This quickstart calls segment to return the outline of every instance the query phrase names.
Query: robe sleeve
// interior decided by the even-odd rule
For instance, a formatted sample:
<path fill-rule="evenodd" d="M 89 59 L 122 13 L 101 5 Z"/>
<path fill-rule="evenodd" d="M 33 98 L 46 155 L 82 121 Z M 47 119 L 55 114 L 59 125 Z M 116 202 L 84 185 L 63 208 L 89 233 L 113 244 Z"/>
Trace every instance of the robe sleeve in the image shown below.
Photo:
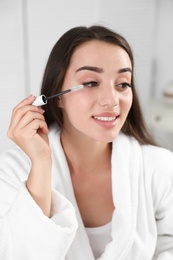
<path fill-rule="evenodd" d="M 173 154 L 168 151 L 166 158 L 162 158 L 163 166 L 155 173 L 153 177 L 154 193 L 153 199 L 155 211 L 156 224 L 158 236 L 155 253 L 154 260 L 169 260 L 173 259 Z"/>
<path fill-rule="evenodd" d="M 52 191 L 51 219 L 45 216 L 28 191 L 25 184 L 26 173 L 30 163 L 17 150 L 17 152 L 4 155 L 0 158 L 0 259 L 7 260 L 23 260 L 27 259 L 34 260 L 57 260 L 65 259 L 65 256 L 74 238 L 77 228 L 77 224 L 74 207 L 72 205 L 68 200 L 55 190 Z M 16 157 L 16 154 L 21 155 Z"/>

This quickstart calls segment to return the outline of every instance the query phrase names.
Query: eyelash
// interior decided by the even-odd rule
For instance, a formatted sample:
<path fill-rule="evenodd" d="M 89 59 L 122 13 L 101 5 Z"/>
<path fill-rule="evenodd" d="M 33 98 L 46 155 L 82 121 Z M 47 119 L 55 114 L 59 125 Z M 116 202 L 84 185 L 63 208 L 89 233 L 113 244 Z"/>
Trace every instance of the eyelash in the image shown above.
<path fill-rule="evenodd" d="M 124 83 L 117 84 L 116 86 L 121 88 L 122 89 L 127 89 L 125 88 L 130 87 L 132 86 L 128 83 L 126 82 L 122 82 Z"/>
<path fill-rule="evenodd" d="M 88 86 L 90 88 L 97 86 L 99 84 L 95 81 L 89 81 L 91 82 L 87 82 L 83 83 L 84 86 Z"/>
<path fill-rule="evenodd" d="M 98 86 L 98 83 L 95 81 L 89 81 L 91 82 L 87 82 L 83 83 L 84 86 L 88 86 L 90 88 Z M 126 82 L 122 82 L 124 83 L 117 84 L 116 87 L 120 87 L 122 89 L 126 89 L 127 87 L 131 87 L 131 84 L 130 84 Z"/>

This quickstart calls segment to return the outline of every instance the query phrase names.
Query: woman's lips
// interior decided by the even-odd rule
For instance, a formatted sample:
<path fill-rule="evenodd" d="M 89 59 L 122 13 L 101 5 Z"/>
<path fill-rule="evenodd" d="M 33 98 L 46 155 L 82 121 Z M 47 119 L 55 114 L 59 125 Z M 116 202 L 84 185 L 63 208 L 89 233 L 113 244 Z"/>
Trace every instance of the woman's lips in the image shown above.
<path fill-rule="evenodd" d="M 93 116 L 94 119 L 102 121 L 110 121 L 108 122 L 113 121 L 117 118 L 115 117 L 103 117 Z"/>
<path fill-rule="evenodd" d="M 118 113 L 114 114 L 116 113 L 101 113 L 103 114 L 99 114 L 92 116 L 92 117 L 96 123 L 103 127 L 108 128 L 110 128 L 114 127 L 117 121 L 117 119 L 119 116 L 119 114 Z"/>

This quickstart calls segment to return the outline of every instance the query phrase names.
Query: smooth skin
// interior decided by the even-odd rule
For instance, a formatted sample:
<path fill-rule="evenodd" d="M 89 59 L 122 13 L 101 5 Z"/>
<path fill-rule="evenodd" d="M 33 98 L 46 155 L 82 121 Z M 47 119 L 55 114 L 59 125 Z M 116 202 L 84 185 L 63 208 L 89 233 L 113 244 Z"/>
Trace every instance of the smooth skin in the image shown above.
<path fill-rule="evenodd" d="M 111 170 L 111 152 L 112 148 L 111 143 L 118 135 L 126 119 L 132 103 L 131 76 L 132 66 L 128 54 L 121 48 L 112 44 L 98 41 L 90 41 L 79 46 L 74 52 L 72 56 L 62 89 L 64 90 L 76 85 L 84 84 L 84 88 L 80 90 L 69 93 L 60 98 L 57 105 L 62 108 L 64 119 L 64 123 L 61 135 L 61 141 L 68 162 L 75 194 L 76 198 L 85 227 L 94 227 L 103 225 L 111 221 L 113 211 L 115 209 L 112 197 Z M 50 216 L 51 196 L 51 153 L 48 142 L 48 130 L 44 118 L 42 110 L 31 105 L 34 99 L 32 96 L 20 103 L 14 110 L 8 134 L 10 138 L 20 146 L 29 157 L 32 163 L 32 168 L 26 183 L 28 189 L 32 196 L 43 211 L 45 215 Z"/>

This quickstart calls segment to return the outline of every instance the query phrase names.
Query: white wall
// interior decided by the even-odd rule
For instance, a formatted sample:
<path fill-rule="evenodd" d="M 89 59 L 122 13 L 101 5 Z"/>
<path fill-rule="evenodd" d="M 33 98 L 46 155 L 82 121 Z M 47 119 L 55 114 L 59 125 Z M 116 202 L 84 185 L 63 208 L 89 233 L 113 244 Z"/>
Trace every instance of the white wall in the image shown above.
<path fill-rule="evenodd" d="M 153 78 L 153 85 L 151 85 L 151 88 L 154 88 L 154 93 L 156 98 L 160 98 L 165 87 L 171 82 L 173 82 L 173 27 L 172 29 L 173 21 L 173 1 L 171 0 L 157 0 L 157 6 L 156 4 L 157 12 L 154 37 L 153 41 L 154 45 L 153 52 L 153 69 L 154 73 Z"/>
<path fill-rule="evenodd" d="M 6 136 L 6 134 L 9 123 L 12 108 L 25 96 L 24 71 L 23 39 L 22 14 L 21 4 L 19 0 L 1 0 L 0 3 L 0 130 L 0 151 L 11 144 L 11 143 Z"/>
<path fill-rule="evenodd" d="M 153 37 L 155 30 L 155 20 L 156 2 L 170 2 L 173 0 L 86 0 L 74 0 L 76 1 L 66 0 L 61 1 L 55 0 L 0 0 L 0 84 L 1 88 L 0 103 L 0 120 L 1 124 L 0 141 L 0 151 L 9 146 L 11 143 L 6 136 L 6 132 L 8 127 L 12 108 L 22 99 L 31 93 L 38 95 L 44 68 L 49 54 L 53 46 L 62 33 L 74 26 L 83 25 L 90 25 L 94 23 L 99 23 L 108 26 L 117 31 L 126 37 L 131 45 L 134 52 L 136 68 L 135 74 L 141 102 L 144 109 L 150 94 L 152 63 L 151 61 L 155 52 L 153 46 Z M 172 6 L 168 6 L 171 10 Z"/>

